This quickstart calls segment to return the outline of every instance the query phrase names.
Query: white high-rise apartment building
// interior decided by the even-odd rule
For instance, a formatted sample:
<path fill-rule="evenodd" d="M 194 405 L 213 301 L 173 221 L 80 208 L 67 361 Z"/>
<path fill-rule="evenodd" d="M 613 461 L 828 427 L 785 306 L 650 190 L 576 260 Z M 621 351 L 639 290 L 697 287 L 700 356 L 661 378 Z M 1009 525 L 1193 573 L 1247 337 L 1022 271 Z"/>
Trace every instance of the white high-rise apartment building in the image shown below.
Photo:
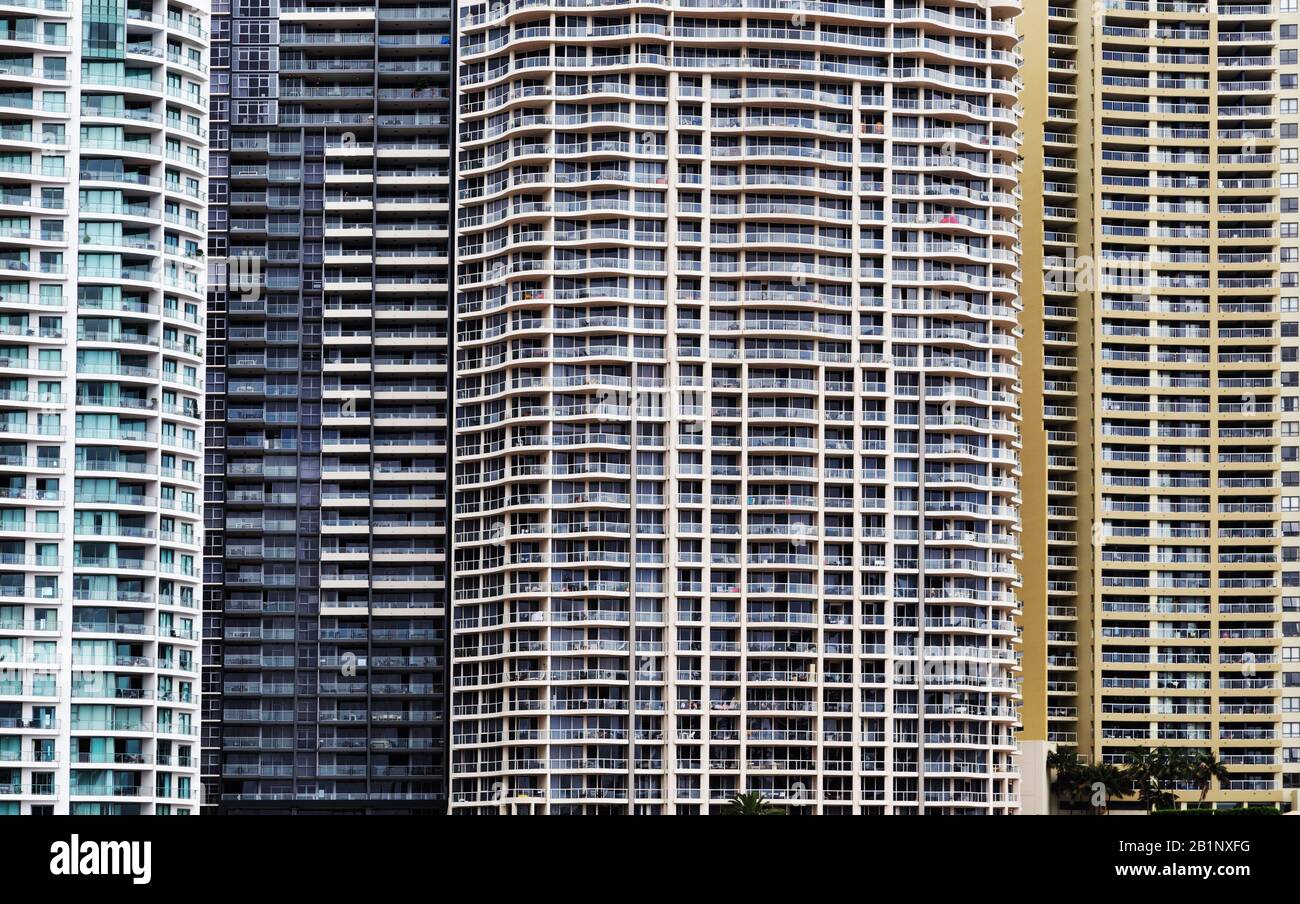
<path fill-rule="evenodd" d="M 197 813 L 202 341 L 204 199 L 207 106 L 206 0 L 3 0 L 0 4 L 0 538 L 0 813 L 149 814 Z"/>
<path fill-rule="evenodd" d="M 1016 810 L 1018 478 L 1018 62 L 1013 0 L 786 2 L 771 0 L 522 0 L 459 5 L 457 204 L 455 576 L 452 604 L 452 811 L 714 813 L 745 792 L 809 813 L 1004 813 Z"/>

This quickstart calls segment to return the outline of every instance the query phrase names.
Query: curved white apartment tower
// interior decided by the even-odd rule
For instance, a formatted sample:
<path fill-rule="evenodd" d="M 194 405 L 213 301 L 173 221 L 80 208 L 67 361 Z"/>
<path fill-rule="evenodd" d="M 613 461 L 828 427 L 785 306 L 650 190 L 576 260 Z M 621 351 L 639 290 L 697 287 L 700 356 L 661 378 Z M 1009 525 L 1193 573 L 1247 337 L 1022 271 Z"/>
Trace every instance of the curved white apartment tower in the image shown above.
<path fill-rule="evenodd" d="M 1019 806 L 1013 734 L 1017 719 L 1018 393 L 1017 51 L 1011 0 L 792 2 L 761 0 L 529 0 L 460 4 L 455 539 L 451 795 L 453 812 L 718 812 L 736 795 L 752 791 L 789 808 L 818 813 L 1009 813 Z"/>
<path fill-rule="evenodd" d="M 207 3 L 184 0 L 3 0 L 0 4 L 0 439 L 0 813 L 197 813 L 197 785 L 202 333 Z"/>

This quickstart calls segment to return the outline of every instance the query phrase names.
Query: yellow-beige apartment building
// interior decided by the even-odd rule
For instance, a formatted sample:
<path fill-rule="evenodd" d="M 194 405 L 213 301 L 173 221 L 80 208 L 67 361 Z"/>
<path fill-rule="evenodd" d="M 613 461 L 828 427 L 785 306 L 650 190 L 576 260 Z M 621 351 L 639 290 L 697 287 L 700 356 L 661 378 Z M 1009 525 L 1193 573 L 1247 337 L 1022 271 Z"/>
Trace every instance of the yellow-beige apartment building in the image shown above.
<path fill-rule="evenodd" d="M 1054 0 L 1027 4 L 1019 25 L 1024 38 L 1024 494 L 1022 769 L 1025 813 L 1048 811 L 1045 753 L 1069 745 L 1091 761 L 1123 764 L 1129 751 L 1142 746 L 1213 750 L 1232 775 L 1209 791 L 1210 805 L 1289 805 L 1295 796 L 1297 713 L 1286 671 L 1297 650 L 1295 613 L 1300 606 L 1300 428 L 1296 380 L 1297 281 L 1296 0 Z M 1194 802 L 1200 793 L 1187 785 L 1179 801 Z"/>

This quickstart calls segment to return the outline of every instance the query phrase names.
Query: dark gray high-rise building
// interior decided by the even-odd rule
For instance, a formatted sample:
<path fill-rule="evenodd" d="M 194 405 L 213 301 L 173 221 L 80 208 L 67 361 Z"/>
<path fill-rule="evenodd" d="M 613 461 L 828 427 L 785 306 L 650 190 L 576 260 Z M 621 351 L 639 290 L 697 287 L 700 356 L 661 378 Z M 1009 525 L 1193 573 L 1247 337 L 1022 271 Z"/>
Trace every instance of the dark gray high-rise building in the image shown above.
<path fill-rule="evenodd" d="M 210 258 L 207 399 L 203 775 L 205 804 L 225 812 L 321 810 L 424 813 L 445 811 L 445 661 L 448 387 L 448 194 L 451 48 L 449 3 L 412 0 L 218 0 L 213 9 Z"/>

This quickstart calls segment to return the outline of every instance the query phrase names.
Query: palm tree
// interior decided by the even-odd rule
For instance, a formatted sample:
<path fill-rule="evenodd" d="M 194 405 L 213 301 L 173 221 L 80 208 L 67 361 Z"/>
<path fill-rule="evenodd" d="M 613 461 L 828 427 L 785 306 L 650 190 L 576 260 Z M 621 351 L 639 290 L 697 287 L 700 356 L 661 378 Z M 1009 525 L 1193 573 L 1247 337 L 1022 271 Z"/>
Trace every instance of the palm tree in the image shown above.
<path fill-rule="evenodd" d="M 1050 786 L 1062 803 L 1073 804 L 1079 799 L 1081 777 L 1084 769 L 1076 747 L 1059 747 L 1048 754 L 1046 762 L 1049 772 Z M 1084 794 L 1083 799 L 1087 799 L 1088 795 Z"/>
<path fill-rule="evenodd" d="M 1096 793 L 1101 792 L 1101 803 L 1096 806 L 1096 811 L 1101 815 L 1105 815 L 1109 808 L 1109 803 L 1112 798 L 1121 797 L 1131 789 L 1131 782 L 1120 768 L 1112 764 L 1103 762 L 1087 766 L 1083 770 L 1083 778 L 1089 792 L 1088 800 L 1096 800 Z"/>
<path fill-rule="evenodd" d="M 1215 779 L 1221 784 L 1228 781 L 1230 774 L 1225 764 L 1220 761 L 1212 750 L 1199 750 L 1186 761 L 1188 777 L 1200 791 L 1199 803 L 1203 805 Z"/>
<path fill-rule="evenodd" d="M 1049 752 L 1046 759 L 1047 768 L 1051 771 L 1058 772 L 1072 768 L 1076 768 L 1079 764 L 1079 755 L 1076 747 L 1068 746 L 1062 746 Z"/>
<path fill-rule="evenodd" d="M 1168 786 L 1190 776 L 1187 757 L 1180 751 L 1174 751 L 1167 747 L 1152 748 L 1138 747 L 1127 754 L 1124 776 L 1136 785 L 1139 799 L 1144 805 L 1149 813 L 1156 808 L 1170 808 L 1175 804 L 1176 798 Z"/>
<path fill-rule="evenodd" d="M 758 815 L 762 816 L 775 815 L 784 815 L 785 811 L 772 805 L 758 792 L 741 793 L 731 800 L 723 811 L 723 815 Z"/>
<path fill-rule="evenodd" d="M 1186 750 L 1164 748 L 1165 756 L 1165 769 L 1164 784 L 1169 785 L 1186 782 L 1192 779 L 1192 772 L 1191 761 Z M 1176 806 L 1176 799 L 1172 791 L 1165 791 L 1162 808 L 1172 808 Z"/>
<path fill-rule="evenodd" d="M 1165 770 L 1165 765 L 1160 751 L 1143 746 L 1129 751 L 1126 756 L 1125 774 L 1136 787 L 1139 799 L 1149 812 L 1154 808 L 1158 796 L 1163 793 L 1162 780 Z"/>

